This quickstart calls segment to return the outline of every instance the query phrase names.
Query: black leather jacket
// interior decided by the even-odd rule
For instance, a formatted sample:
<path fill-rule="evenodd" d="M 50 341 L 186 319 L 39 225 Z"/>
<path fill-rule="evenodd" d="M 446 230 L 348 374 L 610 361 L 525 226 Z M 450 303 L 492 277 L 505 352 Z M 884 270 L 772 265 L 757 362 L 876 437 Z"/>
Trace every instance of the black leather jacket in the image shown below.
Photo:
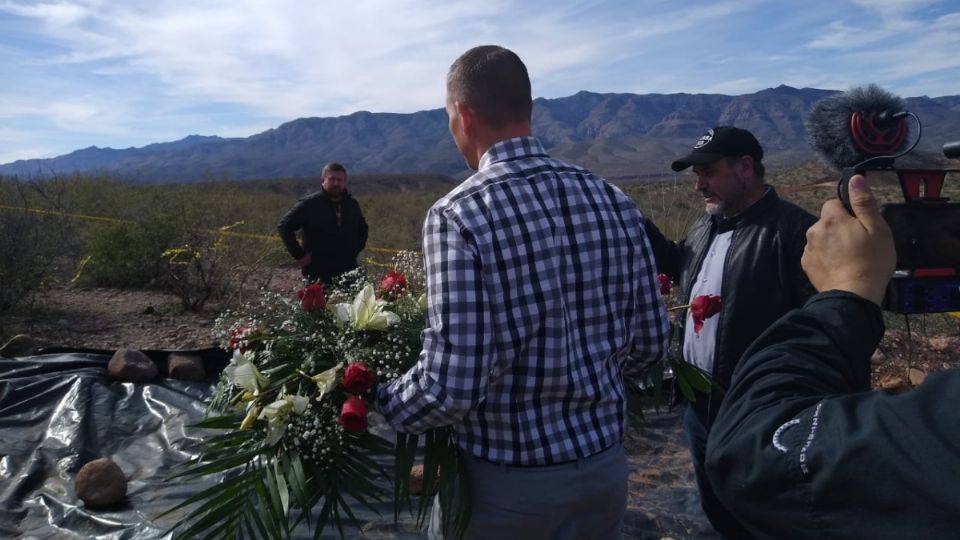
<path fill-rule="evenodd" d="M 309 252 L 311 256 L 311 264 L 303 269 L 304 276 L 313 279 L 319 279 L 329 283 L 332 277 L 357 268 L 357 256 L 365 247 L 368 234 L 368 226 L 357 201 L 346 190 L 338 201 L 334 201 L 322 190 L 300 199 L 283 217 L 278 224 L 278 232 L 291 256 L 297 260 Z M 303 247 L 298 242 L 296 236 L 298 230 L 303 230 Z"/>
<path fill-rule="evenodd" d="M 790 310 L 801 307 L 815 292 L 800 265 L 806 239 L 806 230 L 817 220 L 813 215 L 792 203 L 779 198 L 772 186 L 758 202 L 736 216 L 726 219 L 704 214 L 691 227 L 685 240 L 678 242 L 667 240 L 651 221 L 646 220 L 645 227 L 660 271 L 679 284 L 678 299 L 681 305 L 689 303 L 690 291 L 712 240 L 717 233 L 732 229 L 733 237 L 725 259 L 717 337 L 712 375 L 714 389 L 711 396 L 697 399 L 693 405 L 704 425 L 709 426 L 719 407 L 721 394 L 729 385 L 733 371 L 747 347 L 770 325 Z M 686 317 L 682 317 L 678 334 L 682 337 Z"/>

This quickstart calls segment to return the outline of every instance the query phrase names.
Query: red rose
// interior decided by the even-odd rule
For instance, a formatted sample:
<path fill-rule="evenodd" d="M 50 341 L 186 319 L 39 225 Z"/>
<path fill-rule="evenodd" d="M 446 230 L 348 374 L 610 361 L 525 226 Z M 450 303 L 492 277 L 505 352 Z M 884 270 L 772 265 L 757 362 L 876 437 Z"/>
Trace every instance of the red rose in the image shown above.
<path fill-rule="evenodd" d="M 346 390 L 356 395 L 362 394 L 372 388 L 374 381 L 374 373 L 362 362 L 356 362 L 347 366 L 344 372 L 342 383 Z"/>
<path fill-rule="evenodd" d="M 254 328 L 242 325 L 233 329 L 230 333 L 228 344 L 228 348 L 239 351 L 241 354 L 246 352 L 247 350 L 252 349 L 256 346 L 256 342 L 248 339 L 249 336 L 255 332 Z"/>
<path fill-rule="evenodd" d="M 325 306 L 325 298 L 322 284 L 318 283 L 314 283 L 298 290 L 295 297 L 300 300 L 302 308 L 307 311 L 322 310 Z"/>
<path fill-rule="evenodd" d="M 360 399 L 354 396 L 350 396 L 344 401 L 338 422 L 348 431 L 358 432 L 366 430 L 367 426 L 367 411 L 366 404 Z"/>
<path fill-rule="evenodd" d="M 384 275 L 379 285 L 379 288 L 382 293 L 392 298 L 399 298 L 407 288 L 407 281 L 401 272 L 391 271 Z"/>
<path fill-rule="evenodd" d="M 712 295 L 702 295 L 694 298 L 690 305 L 691 314 L 693 319 L 695 333 L 698 335 L 703 326 L 703 321 L 715 315 L 721 311 L 722 304 L 720 296 Z"/>
<path fill-rule="evenodd" d="M 669 276 L 663 273 L 659 273 L 657 276 L 657 280 L 659 285 L 661 294 L 665 296 L 671 293 L 671 285 Z"/>

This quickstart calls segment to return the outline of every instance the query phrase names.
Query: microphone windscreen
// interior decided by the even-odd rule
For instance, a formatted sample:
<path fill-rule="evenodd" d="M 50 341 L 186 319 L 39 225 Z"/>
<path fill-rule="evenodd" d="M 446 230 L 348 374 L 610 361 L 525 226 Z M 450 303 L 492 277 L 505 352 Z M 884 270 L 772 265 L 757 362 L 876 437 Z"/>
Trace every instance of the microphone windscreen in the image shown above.
<path fill-rule="evenodd" d="M 807 140 L 823 159 L 836 168 L 841 169 L 854 166 L 867 159 L 879 155 L 869 153 L 858 146 L 851 133 L 851 119 L 855 113 L 894 113 L 906 110 L 903 100 L 871 83 L 865 87 L 857 87 L 845 92 L 828 97 L 815 104 L 808 116 L 806 122 Z M 899 148 L 905 147 L 906 137 Z"/>

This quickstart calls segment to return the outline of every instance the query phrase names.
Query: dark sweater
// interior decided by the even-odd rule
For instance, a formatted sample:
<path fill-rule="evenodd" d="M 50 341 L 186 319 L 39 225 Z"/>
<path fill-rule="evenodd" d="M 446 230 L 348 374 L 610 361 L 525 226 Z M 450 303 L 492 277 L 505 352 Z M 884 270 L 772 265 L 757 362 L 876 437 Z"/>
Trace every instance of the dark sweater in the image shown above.
<path fill-rule="evenodd" d="M 365 247 L 368 234 L 368 226 L 357 201 L 345 191 L 338 201 L 333 200 L 322 190 L 301 199 L 283 216 L 278 225 L 278 232 L 292 258 L 299 259 L 309 252 L 312 263 L 303 269 L 304 276 L 313 280 L 319 279 L 329 283 L 333 277 L 357 268 L 357 256 Z M 296 234 L 299 229 L 303 232 L 303 246 L 297 241 Z"/>

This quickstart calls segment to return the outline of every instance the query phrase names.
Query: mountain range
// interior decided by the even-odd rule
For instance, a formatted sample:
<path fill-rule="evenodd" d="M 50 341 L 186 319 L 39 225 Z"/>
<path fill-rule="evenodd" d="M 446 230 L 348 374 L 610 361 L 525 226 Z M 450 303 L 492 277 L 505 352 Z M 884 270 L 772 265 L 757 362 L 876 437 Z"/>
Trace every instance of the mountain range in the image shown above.
<path fill-rule="evenodd" d="M 425 173 L 459 176 L 465 173 L 465 166 L 449 134 L 445 110 L 441 108 L 405 114 L 357 112 L 345 116 L 300 118 L 243 139 L 193 135 L 177 141 L 124 149 L 89 147 L 53 158 L 20 160 L 0 166 L 0 174 L 34 178 L 54 174 L 103 173 L 126 181 L 160 183 L 187 182 L 215 179 L 236 180 L 317 176 L 325 161 L 338 161 L 345 164 L 352 174 Z M 670 175 L 669 163 L 684 152 L 711 126 L 731 124 L 751 130 L 765 147 L 765 163 L 774 169 L 810 160 L 815 154 L 806 141 L 805 117 L 816 102 L 838 92 L 831 90 L 781 86 L 749 94 L 733 96 L 717 94 L 638 94 L 581 92 L 564 98 L 534 100 L 533 129 L 552 155 L 582 165 L 613 180 L 629 181 Z M 960 139 L 960 96 L 930 97 L 905 98 L 907 108 L 923 120 L 923 135 L 919 150 L 939 154 L 942 143 Z"/>

